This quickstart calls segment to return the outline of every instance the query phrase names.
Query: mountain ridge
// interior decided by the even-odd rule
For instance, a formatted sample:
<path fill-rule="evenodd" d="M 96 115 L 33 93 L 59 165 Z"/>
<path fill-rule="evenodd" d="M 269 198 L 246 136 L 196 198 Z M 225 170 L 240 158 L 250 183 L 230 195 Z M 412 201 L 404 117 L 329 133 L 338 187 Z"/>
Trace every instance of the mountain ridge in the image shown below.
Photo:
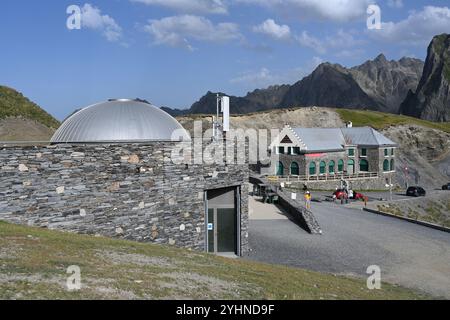
<path fill-rule="evenodd" d="M 321 64 L 309 75 L 291 85 L 274 85 L 264 89 L 256 89 L 241 97 L 231 95 L 232 114 L 245 114 L 274 109 L 282 109 L 301 106 L 306 107 L 312 106 L 363 109 L 393 113 L 397 114 L 401 104 L 407 96 L 409 91 L 417 87 L 425 62 L 414 58 L 404 57 L 399 60 L 387 60 L 384 54 L 380 54 L 373 60 L 369 60 L 358 66 L 350 68 L 327 62 Z M 193 114 L 214 114 L 216 110 L 216 93 L 209 91 L 186 110 L 173 109 L 165 107 L 162 109 L 174 116 Z"/>

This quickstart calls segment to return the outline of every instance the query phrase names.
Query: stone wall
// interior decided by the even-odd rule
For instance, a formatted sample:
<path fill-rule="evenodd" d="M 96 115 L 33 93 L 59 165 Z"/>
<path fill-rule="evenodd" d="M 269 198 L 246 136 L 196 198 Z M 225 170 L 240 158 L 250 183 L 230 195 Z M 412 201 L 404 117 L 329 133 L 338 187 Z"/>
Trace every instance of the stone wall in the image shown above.
<path fill-rule="evenodd" d="M 204 190 L 235 186 L 241 186 L 241 250 L 244 254 L 248 249 L 248 164 L 199 165 L 174 164 L 171 160 L 172 142 L 157 142 L 147 144 L 109 145 L 90 145 L 26 147 L 4 146 L 0 151 L 0 220 L 40 227 L 147 242 L 161 243 L 199 250 L 205 250 L 205 215 Z"/>

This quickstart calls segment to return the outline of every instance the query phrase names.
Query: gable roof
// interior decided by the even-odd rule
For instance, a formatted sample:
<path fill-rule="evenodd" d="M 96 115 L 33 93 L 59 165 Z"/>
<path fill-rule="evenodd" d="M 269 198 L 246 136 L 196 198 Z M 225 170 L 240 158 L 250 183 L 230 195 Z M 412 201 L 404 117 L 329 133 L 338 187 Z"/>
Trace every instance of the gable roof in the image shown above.
<path fill-rule="evenodd" d="M 370 127 L 357 127 L 353 128 L 290 128 L 298 139 L 305 146 L 304 150 L 309 152 L 340 151 L 345 150 L 345 146 L 359 146 L 378 147 L 389 146 L 393 147 L 397 146 L 395 142 L 392 141 L 377 131 Z"/>
<path fill-rule="evenodd" d="M 353 128 L 341 128 L 342 132 L 348 145 L 369 146 L 396 146 L 396 143 L 395 143 L 377 131 L 370 127 L 357 127 Z"/>
<path fill-rule="evenodd" d="M 342 150 L 345 143 L 344 137 L 340 129 L 336 128 L 291 128 L 294 132 L 301 140 L 306 146 L 308 151 L 323 151 Z"/>

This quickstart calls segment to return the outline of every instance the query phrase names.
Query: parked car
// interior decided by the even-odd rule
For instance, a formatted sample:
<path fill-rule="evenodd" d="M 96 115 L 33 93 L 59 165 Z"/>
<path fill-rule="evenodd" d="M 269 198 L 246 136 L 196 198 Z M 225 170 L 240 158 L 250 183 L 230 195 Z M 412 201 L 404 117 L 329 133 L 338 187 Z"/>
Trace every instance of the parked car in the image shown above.
<path fill-rule="evenodd" d="M 442 185 L 442 190 L 450 190 L 450 183 L 447 184 L 443 186 Z"/>
<path fill-rule="evenodd" d="M 339 200 L 348 198 L 348 194 L 342 189 L 337 189 L 333 194 L 333 196 L 334 198 Z M 352 199 L 358 200 L 362 200 L 364 199 L 364 195 L 360 193 L 354 191 L 353 193 L 353 197 L 349 198 Z"/>
<path fill-rule="evenodd" d="M 426 190 L 421 187 L 413 186 L 415 187 L 409 187 L 407 190 L 406 195 L 409 196 L 415 197 L 426 196 Z"/>

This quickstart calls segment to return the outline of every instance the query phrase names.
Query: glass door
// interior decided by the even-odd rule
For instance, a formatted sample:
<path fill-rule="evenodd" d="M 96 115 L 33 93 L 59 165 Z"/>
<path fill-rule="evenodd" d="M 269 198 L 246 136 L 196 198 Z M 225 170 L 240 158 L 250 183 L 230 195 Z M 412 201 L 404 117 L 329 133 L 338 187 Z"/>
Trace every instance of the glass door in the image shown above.
<path fill-rule="evenodd" d="M 210 208 L 208 211 L 208 221 L 207 225 L 208 231 L 208 252 L 213 253 L 229 253 L 236 252 L 236 245 L 237 241 L 236 237 L 237 233 L 236 234 L 237 229 L 236 212 L 234 208 Z"/>
<path fill-rule="evenodd" d="M 230 252 L 236 252 L 236 216 L 234 208 L 216 208 L 217 214 L 217 252 Z"/>

